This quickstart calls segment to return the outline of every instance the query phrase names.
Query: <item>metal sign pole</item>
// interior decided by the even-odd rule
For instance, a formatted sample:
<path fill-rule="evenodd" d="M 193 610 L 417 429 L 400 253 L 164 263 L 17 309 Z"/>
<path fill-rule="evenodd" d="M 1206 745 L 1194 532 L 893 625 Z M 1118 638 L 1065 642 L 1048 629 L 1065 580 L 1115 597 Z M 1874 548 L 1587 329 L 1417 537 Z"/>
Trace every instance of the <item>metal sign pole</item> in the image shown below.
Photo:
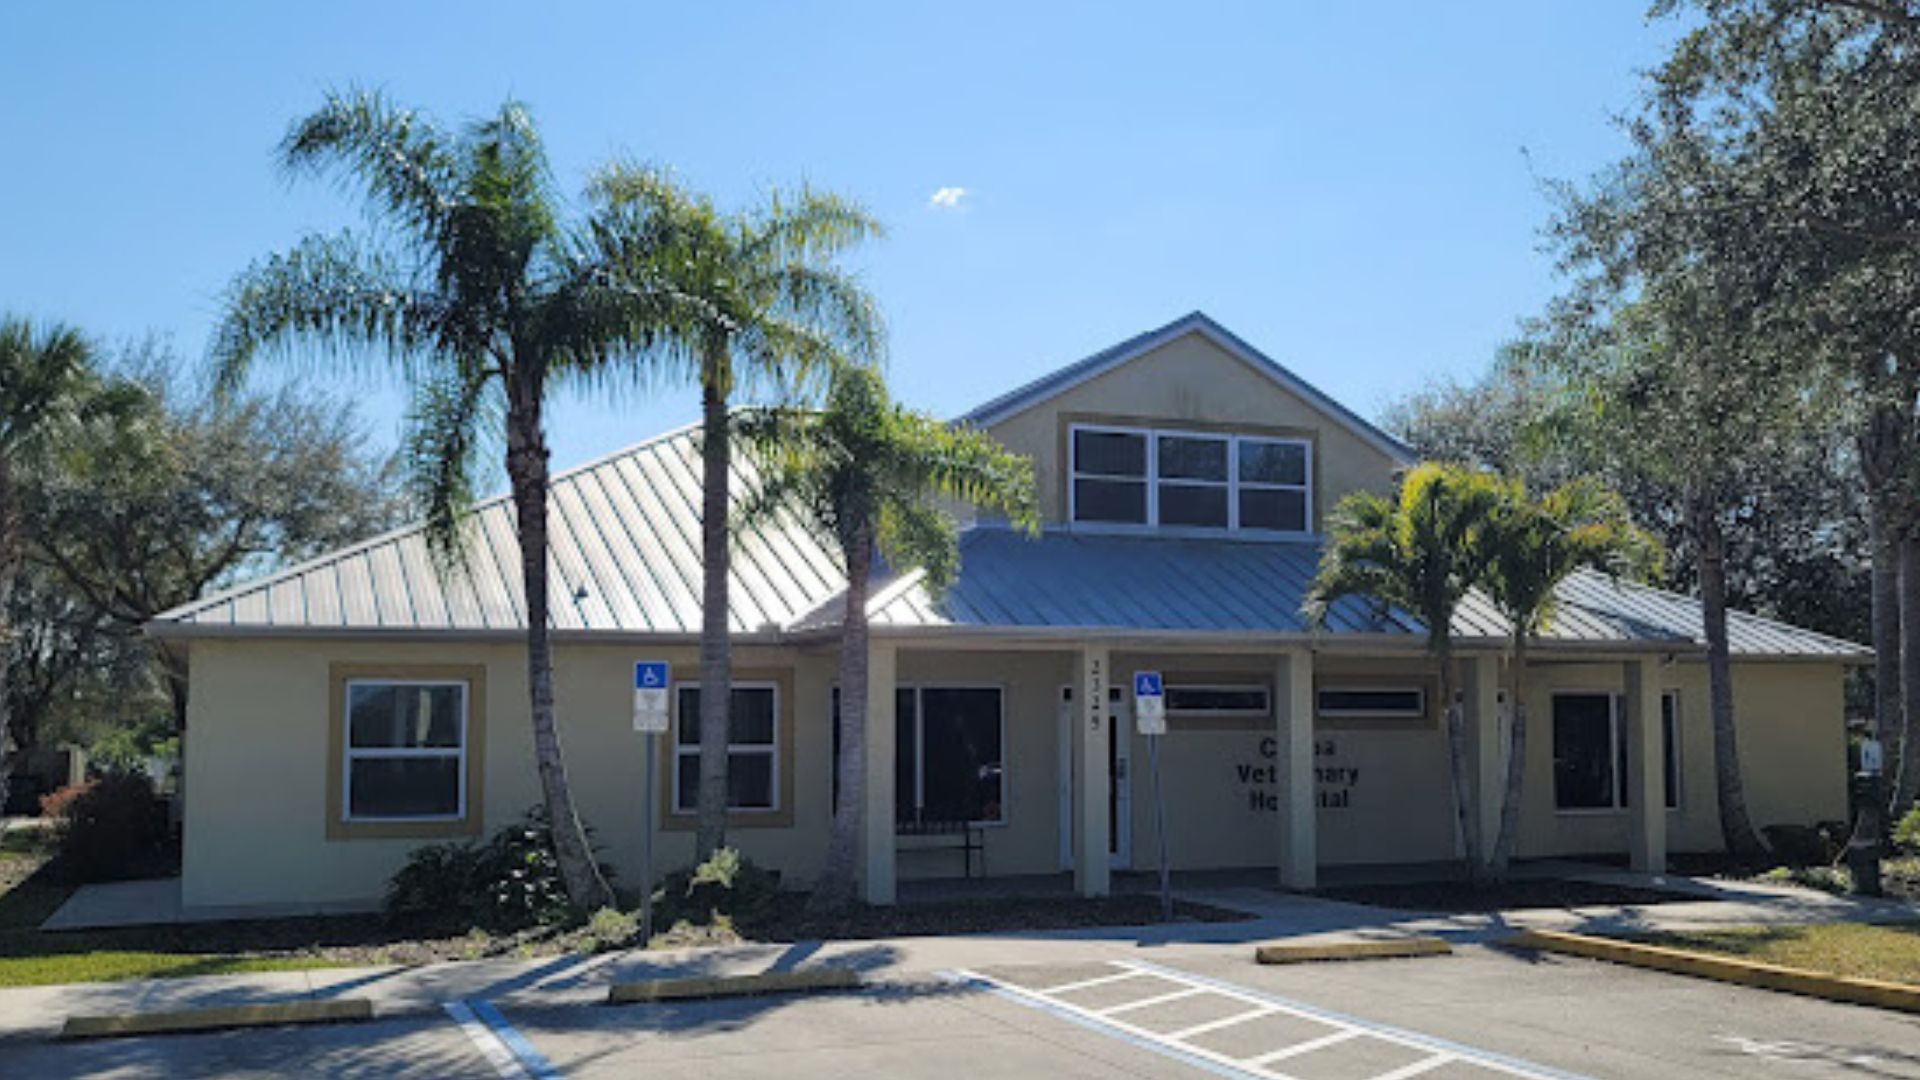
<path fill-rule="evenodd" d="M 657 735 L 649 733 L 642 736 L 645 743 L 645 764 L 640 931 L 642 949 L 649 947 L 653 936 L 653 904 L 652 900 L 654 863 L 654 807 L 657 766 L 656 761 Z"/>
<path fill-rule="evenodd" d="M 1151 734 L 1147 736 L 1149 750 L 1155 812 L 1155 827 L 1158 843 L 1160 894 L 1163 921 L 1169 922 L 1173 921 L 1173 905 L 1170 884 L 1170 872 L 1167 834 L 1161 783 L 1160 750 L 1161 735 Z"/>

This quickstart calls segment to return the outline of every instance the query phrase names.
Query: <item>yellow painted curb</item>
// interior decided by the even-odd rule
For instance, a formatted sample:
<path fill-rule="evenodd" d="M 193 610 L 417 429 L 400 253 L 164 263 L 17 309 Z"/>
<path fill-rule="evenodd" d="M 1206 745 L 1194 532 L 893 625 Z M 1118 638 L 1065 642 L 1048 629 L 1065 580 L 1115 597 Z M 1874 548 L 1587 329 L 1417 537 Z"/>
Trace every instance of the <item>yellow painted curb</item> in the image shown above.
<path fill-rule="evenodd" d="M 1619 963 L 1672 973 L 1894 1010 L 1920 1013 L 1920 986 L 1828 974 L 1665 947 L 1554 931 L 1526 930 L 1506 940 L 1506 944 Z"/>
<path fill-rule="evenodd" d="M 1260 964 L 1274 964 L 1363 959 L 1419 957 L 1452 954 L 1451 946 L 1444 940 L 1434 937 L 1407 937 L 1393 939 L 1324 943 L 1273 943 L 1256 946 L 1255 959 Z"/>
<path fill-rule="evenodd" d="M 68 1018 L 58 1037 L 65 1040 L 198 1032 L 254 1027 L 363 1021 L 373 1019 L 372 1001 L 361 997 L 320 1001 L 301 1001 L 216 1007 L 171 1011 Z"/>
<path fill-rule="evenodd" d="M 797 971 L 783 971 L 731 976 L 706 976 L 662 979 L 616 984 L 609 988 L 608 1004 L 627 1004 L 812 991 L 854 989 L 863 983 L 858 972 L 835 968 L 816 968 Z"/>

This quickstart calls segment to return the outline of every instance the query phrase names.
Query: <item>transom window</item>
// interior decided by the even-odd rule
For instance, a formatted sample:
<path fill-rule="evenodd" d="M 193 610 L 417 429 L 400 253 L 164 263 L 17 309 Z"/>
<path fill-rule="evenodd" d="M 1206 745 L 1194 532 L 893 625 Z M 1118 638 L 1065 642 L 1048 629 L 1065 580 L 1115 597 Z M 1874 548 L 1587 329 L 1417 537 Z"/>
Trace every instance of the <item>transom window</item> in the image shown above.
<path fill-rule="evenodd" d="M 1427 715 L 1425 690 L 1418 686 L 1329 686 L 1317 691 L 1317 713 L 1320 717 L 1355 719 L 1422 719 Z"/>
<path fill-rule="evenodd" d="M 778 691 L 773 683 L 734 683 L 731 688 L 727 778 L 729 811 L 767 812 L 778 808 Z M 674 747 L 673 804 L 677 812 L 690 813 L 697 811 L 700 779 L 699 686 L 677 687 Z"/>
<path fill-rule="evenodd" d="M 1628 748 L 1623 699 L 1618 695 L 1603 693 L 1560 693 L 1553 696 L 1553 740 L 1555 799 L 1558 810 L 1618 810 L 1630 807 L 1628 784 Z M 1667 691 L 1661 697 L 1665 808 L 1676 809 L 1680 806 L 1679 727 L 1679 700 L 1677 692 Z"/>
<path fill-rule="evenodd" d="M 1311 501 L 1310 443 L 1298 440 L 1163 430 L 1077 426 L 1071 429 L 1070 497 L 1072 521 L 1085 524 L 1253 531 L 1296 534 L 1308 532 Z"/>
<path fill-rule="evenodd" d="M 1164 687 L 1165 709 L 1169 715 L 1189 718 L 1264 717 L 1270 715 L 1270 695 L 1267 687 L 1260 685 L 1230 684 L 1168 684 Z"/>
<path fill-rule="evenodd" d="M 466 766 L 469 689 L 466 682 L 454 680 L 349 680 L 345 683 L 345 723 L 342 816 L 348 822 L 410 822 L 459 820 L 466 813 Z"/>

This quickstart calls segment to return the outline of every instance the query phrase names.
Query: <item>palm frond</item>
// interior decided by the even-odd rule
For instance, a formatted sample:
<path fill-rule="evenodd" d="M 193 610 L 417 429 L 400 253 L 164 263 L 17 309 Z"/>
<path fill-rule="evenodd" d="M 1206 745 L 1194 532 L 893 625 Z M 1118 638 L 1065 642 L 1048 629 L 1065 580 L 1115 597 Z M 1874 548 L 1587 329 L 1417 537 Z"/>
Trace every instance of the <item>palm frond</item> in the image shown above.
<path fill-rule="evenodd" d="M 426 540 L 437 567 L 444 573 L 465 568 L 465 525 L 475 498 L 475 475 L 487 435 L 499 419 L 493 411 L 488 379 L 470 364 L 467 371 L 446 372 L 418 383 L 408 416 L 404 456 L 408 487 L 424 519 Z"/>
<path fill-rule="evenodd" d="M 276 350 L 288 352 L 301 343 L 319 347 L 313 358 L 366 359 L 371 349 L 383 349 L 406 368 L 440 346 L 447 327 L 447 308 L 437 297 L 412 290 L 396 267 L 347 233 L 332 237 L 311 237 L 291 250 L 253 265 L 236 279 L 225 298 L 223 317 L 214 334 L 209 351 L 219 385 L 228 390 L 244 378 L 257 353 Z"/>
<path fill-rule="evenodd" d="M 320 109 L 295 122 L 279 146 L 280 165 L 291 174 L 317 174 L 336 167 L 343 172 L 343 180 L 359 181 L 373 205 L 404 225 L 412 241 L 431 246 L 437 242 L 449 214 L 462 197 L 457 165 L 446 134 L 429 119 L 410 110 L 399 108 L 377 91 L 351 90 L 328 93 Z"/>

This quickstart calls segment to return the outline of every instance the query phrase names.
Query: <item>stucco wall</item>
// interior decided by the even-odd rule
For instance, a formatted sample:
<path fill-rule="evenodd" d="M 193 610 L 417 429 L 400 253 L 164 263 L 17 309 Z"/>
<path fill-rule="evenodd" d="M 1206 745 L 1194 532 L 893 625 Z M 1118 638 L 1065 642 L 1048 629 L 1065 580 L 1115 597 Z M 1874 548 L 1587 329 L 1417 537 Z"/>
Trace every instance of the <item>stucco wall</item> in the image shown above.
<path fill-rule="evenodd" d="M 482 828 L 510 822 L 539 800 L 526 715 L 523 650 L 512 644 L 207 641 L 195 643 L 188 746 L 184 901 L 191 906 L 347 903 L 375 901 L 416 840 L 327 838 L 329 671 L 337 663 L 479 664 L 487 671 Z M 1455 852 L 1445 741 L 1437 716 L 1420 722 L 1328 721 L 1316 726 L 1319 857 L 1323 864 L 1444 860 Z M 1073 680 L 1074 656 L 1069 651 L 906 651 L 898 662 L 901 682 L 998 685 L 1005 689 L 1007 823 L 986 830 L 986 867 L 994 875 L 1046 873 L 1061 869 L 1059 688 Z M 1741 741 L 1749 801 L 1756 825 L 1837 819 L 1845 813 L 1841 667 L 1836 664 L 1736 664 Z M 1280 818 L 1268 745 L 1272 722 L 1176 722 L 1164 743 L 1163 769 L 1174 867 L 1271 866 Z M 556 689 L 575 794 L 608 859 L 629 883 L 636 877 L 641 841 L 641 745 L 629 724 L 630 665 L 636 658 L 664 658 L 691 676 L 694 650 L 567 645 L 556 651 Z M 735 664 L 742 674 L 781 671 L 792 687 L 780 823 L 735 825 L 731 837 L 748 855 L 802 883 L 814 873 L 825 843 L 829 812 L 831 651 L 739 649 Z M 1625 851 L 1627 812 L 1558 813 L 1553 809 L 1551 695 L 1554 689 L 1619 690 L 1621 665 L 1541 663 L 1532 669 L 1527 696 L 1531 718 L 1523 856 Z M 1683 800 L 1668 817 L 1671 850 L 1714 850 L 1719 844 L 1704 671 L 1697 662 L 1660 668 L 1662 687 L 1681 693 Z M 1162 670 L 1169 680 L 1272 682 L 1273 656 L 1114 653 L 1115 678 L 1142 667 Z M 1129 726 L 1134 867 L 1152 867 L 1155 838 L 1146 744 Z M 1362 660 L 1322 657 L 1318 681 L 1420 679 L 1432 674 L 1420 658 Z M 960 857 L 902 840 L 901 877 L 955 875 Z M 661 869 L 683 865 L 692 855 L 684 819 L 662 828 L 655 851 Z M 663 744 L 661 799 L 668 788 Z"/>
<path fill-rule="evenodd" d="M 993 426 L 990 432 L 1011 450 L 1033 457 L 1045 520 L 1053 524 L 1066 520 L 1065 436 L 1071 423 L 1156 424 L 1204 430 L 1270 430 L 1309 436 L 1314 442 L 1316 532 L 1321 514 L 1343 494 L 1358 489 L 1389 491 L 1395 464 L 1382 452 L 1327 415 L 1197 333 L 1192 332 Z"/>

